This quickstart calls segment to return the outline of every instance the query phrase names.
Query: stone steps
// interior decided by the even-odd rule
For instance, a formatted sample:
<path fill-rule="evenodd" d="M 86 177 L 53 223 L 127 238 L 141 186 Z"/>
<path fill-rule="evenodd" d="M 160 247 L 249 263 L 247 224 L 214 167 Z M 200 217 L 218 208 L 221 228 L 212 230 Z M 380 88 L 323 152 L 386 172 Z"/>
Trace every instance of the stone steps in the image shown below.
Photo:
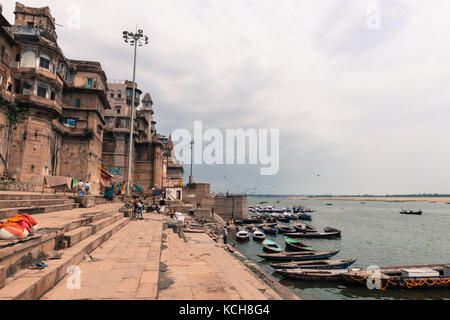
<path fill-rule="evenodd" d="M 123 214 L 117 212 L 114 216 L 104 217 L 91 223 L 90 225 L 86 226 L 82 226 L 73 230 L 66 232 L 63 237 L 63 241 L 67 241 L 67 247 L 71 247 L 75 245 L 81 241 L 96 233 L 119 220 L 121 218 L 123 218 Z"/>
<path fill-rule="evenodd" d="M 118 210 L 117 206 L 112 208 L 100 208 L 96 210 L 90 210 L 70 219 L 65 223 L 61 223 L 61 218 L 58 219 L 59 222 L 52 222 L 48 220 L 52 217 L 46 217 L 46 222 L 40 224 L 46 228 L 39 228 L 37 235 L 21 240 L 0 240 L 0 265 L 6 269 L 6 276 L 9 277 L 22 268 L 26 267 L 32 263 L 37 261 L 50 252 L 58 248 L 65 239 L 65 234 L 69 232 L 78 233 L 75 230 L 86 227 L 93 230 L 89 232 L 89 236 L 117 220 Z M 115 219 L 108 219 L 113 215 Z"/>
<path fill-rule="evenodd" d="M 67 204 L 74 203 L 74 201 L 68 199 L 63 198 L 59 199 L 45 199 L 23 200 L 0 200 L 0 209 L 11 208 L 19 208 L 37 206 L 47 206 L 52 205 Z"/>
<path fill-rule="evenodd" d="M 60 211 L 71 210 L 78 207 L 78 204 L 74 203 L 73 200 L 69 203 L 52 205 L 32 206 L 26 207 L 6 208 L 0 209 L 0 219 L 6 219 L 13 216 L 18 213 L 26 213 L 31 215 L 35 214 L 39 214 Z"/>
<path fill-rule="evenodd" d="M 128 223 L 130 219 L 124 218 L 117 214 L 112 217 L 99 220 L 90 227 L 97 232 L 89 234 L 86 238 L 81 239 L 70 247 L 62 251 L 62 258 L 57 260 L 51 260 L 45 261 L 49 266 L 41 270 L 22 269 L 12 277 L 7 279 L 5 286 L 0 291 L 0 299 L 12 300 L 35 299 L 39 299 L 43 294 L 49 290 L 65 276 L 69 266 L 79 264 L 83 259 L 85 255 L 90 253 Z M 82 227 L 85 230 L 89 230 Z"/>
<path fill-rule="evenodd" d="M 18 193 L 0 193 L 0 200 L 41 200 L 62 199 L 67 199 L 70 194 L 69 192 L 67 195 L 59 194 L 47 194 L 37 193 L 31 194 L 33 193 L 24 193 L 26 194 Z"/>

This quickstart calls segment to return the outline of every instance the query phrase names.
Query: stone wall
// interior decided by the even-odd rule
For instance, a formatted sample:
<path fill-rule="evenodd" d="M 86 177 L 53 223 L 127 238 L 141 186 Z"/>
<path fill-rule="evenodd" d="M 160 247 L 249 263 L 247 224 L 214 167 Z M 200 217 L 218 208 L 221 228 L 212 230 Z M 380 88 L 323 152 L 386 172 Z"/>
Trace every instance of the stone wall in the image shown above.
<path fill-rule="evenodd" d="M 19 181 L 36 185 L 36 192 L 42 189 L 43 175 L 58 175 L 61 151 L 61 137 L 52 130 L 52 124 L 45 114 L 29 110 L 19 115 L 18 122 L 14 127 L 11 138 L 9 165 L 10 168 L 9 173 L 10 177 L 15 175 Z"/>

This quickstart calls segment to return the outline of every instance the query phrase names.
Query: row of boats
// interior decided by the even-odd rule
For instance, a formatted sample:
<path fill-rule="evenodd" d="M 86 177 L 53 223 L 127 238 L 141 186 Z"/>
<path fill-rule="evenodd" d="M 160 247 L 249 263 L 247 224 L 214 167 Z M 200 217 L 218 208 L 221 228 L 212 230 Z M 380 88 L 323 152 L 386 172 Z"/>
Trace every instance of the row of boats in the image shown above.
<path fill-rule="evenodd" d="M 273 206 L 270 205 L 265 207 L 263 206 L 250 206 L 248 209 L 249 212 L 258 213 L 292 213 L 290 212 L 297 213 L 310 213 L 315 212 L 311 209 L 305 208 L 301 206 L 297 207 L 293 206 L 292 211 L 289 207 L 285 208 L 277 208 Z"/>
<path fill-rule="evenodd" d="M 371 289 L 375 288 L 383 290 L 390 289 L 444 288 L 450 288 L 450 264 L 419 265 L 384 267 L 373 270 L 363 270 L 359 268 L 349 268 L 355 263 L 357 259 L 333 259 L 341 250 L 323 251 L 317 251 L 311 245 L 302 242 L 295 238 L 332 238 L 341 236 L 341 231 L 333 228 L 324 228 L 324 232 L 318 232 L 315 227 L 305 223 L 299 222 L 288 225 L 278 223 L 248 226 L 236 232 L 236 239 L 242 241 L 248 241 L 252 230 L 253 241 L 261 241 L 264 253 L 257 255 L 263 259 L 270 262 L 275 274 L 283 278 L 302 281 L 339 282 L 346 283 L 350 285 L 363 286 Z M 277 234 L 283 233 L 285 248 L 275 241 L 266 238 L 266 234 Z"/>
<path fill-rule="evenodd" d="M 323 232 L 319 232 L 314 226 L 302 222 L 298 222 L 291 225 L 276 223 L 268 223 L 256 225 L 254 224 L 239 228 L 236 234 L 236 240 L 241 241 L 246 241 L 250 239 L 250 235 L 251 231 L 255 241 L 263 241 L 266 234 L 275 235 L 279 233 L 283 234 L 287 237 L 292 238 L 339 238 L 341 235 L 341 231 L 337 229 L 329 227 L 324 228 Z"/>

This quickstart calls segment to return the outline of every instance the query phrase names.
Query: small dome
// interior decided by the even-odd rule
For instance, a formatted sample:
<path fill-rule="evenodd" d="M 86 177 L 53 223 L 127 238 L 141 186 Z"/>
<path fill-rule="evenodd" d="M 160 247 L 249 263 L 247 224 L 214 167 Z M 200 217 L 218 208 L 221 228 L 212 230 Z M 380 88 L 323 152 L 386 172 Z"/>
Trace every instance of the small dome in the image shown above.
<path fill-rule="evenodd" d="M 142 100 L 142 101 L 145 105 L 145 103 L 150 103 L 150 105 L 153 105 L 153 102 L 151 97 L 149 93 L 147 92 L 144 96 Z"/>

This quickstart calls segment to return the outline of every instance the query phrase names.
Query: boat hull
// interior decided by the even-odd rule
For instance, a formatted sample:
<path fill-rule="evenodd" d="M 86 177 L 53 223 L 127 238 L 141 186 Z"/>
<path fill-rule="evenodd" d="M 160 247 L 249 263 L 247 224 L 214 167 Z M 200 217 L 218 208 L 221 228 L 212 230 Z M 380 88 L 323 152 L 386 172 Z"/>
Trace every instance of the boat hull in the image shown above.
<path fill-rule="evenodd" d="M 318 270 L 296 269 L 281 269 L 274 272 L 284 278 L 305 281 L 309 281 L 330 282 L 343 281 L 342 275 L 348 271 L 346 270 Z"/>
<path fill-rule="evenodd" d="M 330 260 L 315 261 L 297 262 L 271 264 L 271 267 L 275 269 L 297 269 L 322 270 L 332 270 L 345 269 L 352 265 L 357 259 L 350 259 L 348 260 L 334 260 L 336 261 Z"/>
<path fill-rule="evenodd" d="M 308 253 L 310 252 L 300 253 L 288 253 L 280 254 L 282 253 L 272 254 L 258 254 L 259 257 L 267 260 L 280 261 L 299 261 L 318 260 L 322 260 L 327 259 L 339 253 L 339 250 L 336 251 Z"/>

